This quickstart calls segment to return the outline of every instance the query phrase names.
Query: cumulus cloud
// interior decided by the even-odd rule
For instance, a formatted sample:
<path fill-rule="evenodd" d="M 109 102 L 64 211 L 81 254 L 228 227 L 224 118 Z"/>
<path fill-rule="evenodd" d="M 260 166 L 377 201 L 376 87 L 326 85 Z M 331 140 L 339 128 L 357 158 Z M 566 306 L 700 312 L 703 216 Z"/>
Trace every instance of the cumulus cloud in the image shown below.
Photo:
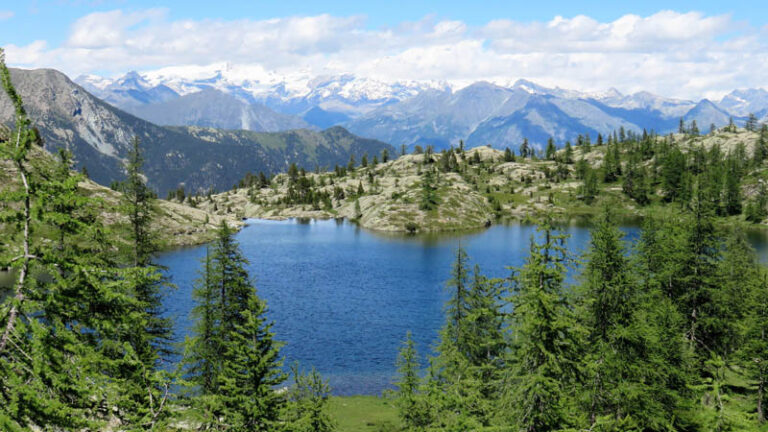
<path fill-rule="evenodd" d="M 661 11 L 649 16 L 626 15 L 608 23 L 583 15 L 567 18 L 558 16 L 548 21 L 528 22 L 500 19 L 475 27 L 460 21 L 441 21 L 431 17 L 386 28 L 369 29 L 361 16 L 342 17 L 329 15 L 287 17 L 264 20 L 171 20 L 164 8 L 131 12 L 117 10 L 90 14 L 74 22 L 66 42 L 51 48 L 43 41 L 7 48 L 9 63 L 30 67 L 57 67 L 72 75 L 94 71 L 119 73 L 134 69 L 143 70 L 182 65 L 203 65 L 221 62 L 256 66 L 282 75 L 301 70 L 315 75 L 349 73 L 382 80 L 440 80 L 461 83 L 484 80 L 506 83 L 523 77 L 544 84 L 584 90 L 600 90 L 613 86 L 625 92 L 647 90 L 667 96 L 684 97 L 714 97 L 737 87 L 768 87 L 768 79 L 763 72 L 768 66 L 768 26 L 756 29 L 735 21 L 728 15 L 709 16 L 696 12 Z"/>

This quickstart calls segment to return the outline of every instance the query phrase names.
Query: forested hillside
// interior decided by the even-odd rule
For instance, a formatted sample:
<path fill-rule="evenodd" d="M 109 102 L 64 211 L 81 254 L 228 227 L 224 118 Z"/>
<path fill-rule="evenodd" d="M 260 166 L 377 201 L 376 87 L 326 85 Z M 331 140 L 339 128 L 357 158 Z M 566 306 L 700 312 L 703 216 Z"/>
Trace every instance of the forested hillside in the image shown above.
<path fill-rule="evenodd" d="M 178 430 L 273 430 L 294 424 L 298 430 L 325 418 L 322 410 L 328 393 L 317 374 L 303 375 L 297 371 L 289 393 L 278 393 L 274 387 L 285 380 L 278 355 L 279 344 L 273 343 L 263 301 L 258 298 L 244 267 L 246 263 L 226 219 L 220 218 L 215 240 L 202 268 L 199 291 L 199 332 L 182 350 L 173 343 L 173 320 L 163 314 L 163 298 L 174 288 L 155 261 L 158 245 L 156 200 L 143 175 L 144 156 L 138 138 L 134 138 L 125 163 L 126 180 L 119 184 L 118 203 L 109 204 L 127 219 L 124 232 L 113 231 L 104 222 L 98 197 L 82 186 L 83 178 L 72 171 L 68 153 L 62 150 L 58 163 L 39 156 L 41 139 L 16 91 L 0 49 L 0 82 L 15 111 L 15 129 L 0 138 L 0 156 L 4 165 L 14 169 L 2 172 L 13 184 L 0 192 L 0 213 L 4 235 L 0 244 L 0 272 L 12 271 L 10 286 L 0 286 L 0 430 L 11 432 L 45 430 L 79 431 Z"/>
<path fill-rule="evenodd" d="M 95 97 L 61 73 L 51 69 L 31 70 L 11 69 L 11 78 L 25 104 L 25 108 L 35 120 L 35 125 L 46 149 L 54 153 L 61 147 L 72 153 L 75 169 L 85 168 L 93 180 L 104 186 L 124 179 L 126 174 L 122 165 L 130 150 L 132 137 L 140 137 L 146 157 L 145 171 L 149 186 L 161 196 L 181 185 L 190 191 L 224 190 L 230 188 L 249 171 L 258 170 L 270 173 L 285 171 L 293 162 L 307 169 L 345 162 L 353 153 L 359 157 L 365 152 L 377 152 L 388 145 L 379 141 L 363 139 L 338 128 L 323 132 L 303 131 L 269 134 L 230 132 L 187 133 L 185 128 L 165 128 L 141 119 L 114 107 Z M 0 102 L 0 123 L 10 125 L 14 122 L 14 108 L 4 97 Z M 239 139 L 229 139 L 230 135 L 238 135 Z"/>
<path fill-rule="evenodd" d="M 651 133 L 635 134 L 621 130 L 607 137 L 599 135 L 594 143 L 585 135 L 573 143 L 566 142 L 560 151 L 552 140 L 544 151 L 536 151 L 524 140 L 519 153 L 482 147 L 467 150 L 461 147 L 436 153 L 429 147 L 393 158 L 392 153 L 368 154 L 361 161 L 353 160 L 331 172 L 309 172 L 293 167 L 286 173 L 272 178 L 264 174 L 253 173 L 242 180 L 238 189 L 220 194 L 186 198 L 192 203 L 217 214 L 233 213 L 239 216 L 276 218 L 293 217 L 344 217 L 356 220 L 364 227 L 384 231 L 441 231 L 480 228 L 494 222 L 533 218 L 550 213 L 560 218 L 589 217 L 595 215 L 601 205 L 610 205 L 619 217 L 638 218 L 654 210 L 673 210 L 688 207 L 695 194 L 703 194 L 703 202 L 716 217 L 762 224 L 767 216 L 768 158 L 768 130 L 752 122 L 745 128 L 729 126 L 702 134 L 694 123 L 681 126 L 680 133 L 660 136 Z"/>
<path fill-rule="evenodd" d="M 648 217 L 637 240 L 628 244 L 607 210 L 591 230 L 590 247 L 582 257 L 568 256 L 565 237 L 550 222 L 542 221 L 523 267 L 509 269 L 509 278 L 489 279 L 459 248 L 448 287 L 451 294 L 436 354 L 426 362 L 417 353 L 409 333 L 400 352 L 396 399 L 403 430 L 546 431 L 750 431 L 765 430 L 766 328 L 767 271 L 738 229 L 715 229 L 712 213 L 698 196 L 690 209 L 663 217 Z M 582 265 L 574 282 L 566 282 L 566 271 L 577 261 Z"/>

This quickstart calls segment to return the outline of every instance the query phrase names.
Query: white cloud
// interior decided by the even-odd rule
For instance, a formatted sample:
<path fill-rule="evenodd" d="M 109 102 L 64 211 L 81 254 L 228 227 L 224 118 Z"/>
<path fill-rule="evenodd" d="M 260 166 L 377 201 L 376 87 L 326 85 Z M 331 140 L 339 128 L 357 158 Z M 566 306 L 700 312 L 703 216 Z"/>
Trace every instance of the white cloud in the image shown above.
<path fill-rule="evenodd" d="M 7 20 L 11 18 L 15 15 L 13 11 L 5 10 L 0 10 L 0 21 L 2 21 Z"/>
<path fill-rule="evenodd" d="M 22 47 L 8 46 L 7 51 L 9 63 L 30 67 L 55 67 L 73 75 L 94 71 L 106 71 L 117 74 L 133 69 L 147 70 L 171 66 L 222 63 L 248 65 L 279 74 L 292 74 L 299 70 L 314 75 L 334 73 L 351 73 L 382 80 L 443 80 L 461 83 L 484 80 L 507 82 L 523 77 L 544 84 L 584 90 L 600 90 L 613 86 L 625 92 L 648 90 L 665 96 L 696 97 L 718 95 L 737 87 L 768 87 L 768 77 L 763 72 L 768 66 L 768 27 L 753 28 L 726 15 L 708 16 L 695 12 L 662 11 L 649 16 L 626 15 L 611 22 L 601 22 L 587 16 L 556 17 L 547 22 L 524 22 L 497 19 L 481 26 L 470 26 L 460 21 L 439 21 L 431 17 L 386 28 L 372 29 L 366 27 L 365 18 L 324 15 L 263 20 L 170 20 L 165 9 L 152 9 L 129 13 L 119 10 L 89 14 L 74 22 L 68 40 L 56 48 L 39 41 Z"/>

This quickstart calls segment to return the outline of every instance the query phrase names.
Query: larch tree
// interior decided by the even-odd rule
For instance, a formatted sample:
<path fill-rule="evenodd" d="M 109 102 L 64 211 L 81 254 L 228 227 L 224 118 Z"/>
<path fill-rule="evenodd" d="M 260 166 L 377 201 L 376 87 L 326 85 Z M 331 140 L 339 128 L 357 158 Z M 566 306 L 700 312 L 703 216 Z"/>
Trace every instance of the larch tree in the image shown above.
<path fill-rule="evenodd" d="M 576 353 L 579 346 L 578 335 L 578 325 L 568 304 L 563 287 L 568 259 L 565 246 L 566 236 L 555 232 L 549 223 L 545 222 L 538 227 L 538 240 L 532 237 L 529 256 L 514 278 L 515 292 L 510 298 L 514 308 L 512 325 L 515 336 L 511 378 L 506 384 L 509 400 L 507 405 L 510 409 L 509 416 L 518 429 L 531 432 L 558 430 L 568 427 L 574 419 L 568 395 L 570 383 L 578 376 Z"/>

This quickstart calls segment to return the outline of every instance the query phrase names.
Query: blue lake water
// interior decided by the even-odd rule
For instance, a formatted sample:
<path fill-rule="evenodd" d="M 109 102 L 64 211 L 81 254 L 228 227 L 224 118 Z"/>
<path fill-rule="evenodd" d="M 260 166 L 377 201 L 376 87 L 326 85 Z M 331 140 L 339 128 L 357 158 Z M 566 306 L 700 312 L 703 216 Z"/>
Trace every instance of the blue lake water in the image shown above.
<path fill-rule="evenodd" d="M 333 221 L 274 221 L 252 220 L 236 237 L 250 264 L 247 270 L 255 280 L 258 293 L 268 304 L 268 315 L 273 321 L 276 338 L 285 343 L 282 352 L 287 366 L 297 360 L 305 369 L 314 366 L 330 383 L 335 395 L 378 394 L 391 387 L 398 349 L 408 330 L 412 331 L 421 356 L 428 354 L 443 323 L 443 306 L 449 294 L 446 288 L 456 248 L 461 244 L 469 254 L 472 264 L 479 264 L 483 273 L 491 277 L 506 277 L 511 273 L 506 267 L 522 265 L 527 255 L 531 236 L 536 230 L 532 225 L 499 225 L 480 232 L 453 236 L 415 237 L 378 235 L 349 223 Z M 165 299 L 167 313 L 175 318 L 177 338 L 182 339 L 191 326 L 189 312 L 194 304 L 191 293 L 206 246 L 173 251 L 160 255 L 158 262 L 168 268 L 168 273 L 178 288 Z M 575 255 L 586 248 L 589 240 L 588 228 L 574 225 L 563 229 L 569 234 L 568 247 Z M 765 232 L 757 232 L 750 236 L 762 256 L 766 256 Z M 637 228 L 625 228 L 629 240 L 637 235 Z"/>

